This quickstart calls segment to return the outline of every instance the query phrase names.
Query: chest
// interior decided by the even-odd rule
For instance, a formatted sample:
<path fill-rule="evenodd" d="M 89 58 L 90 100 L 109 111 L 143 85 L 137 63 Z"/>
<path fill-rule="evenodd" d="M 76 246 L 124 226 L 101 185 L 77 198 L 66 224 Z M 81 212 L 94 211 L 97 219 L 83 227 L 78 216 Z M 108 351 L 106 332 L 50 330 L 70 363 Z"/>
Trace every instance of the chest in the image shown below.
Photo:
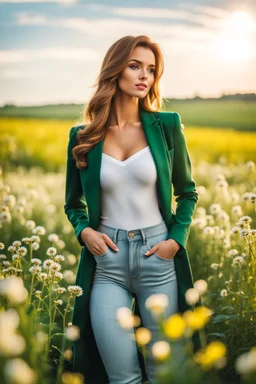
<path fill-rule="evenodd" d="M 103 153 L 115 159 L 120 162 L 123 162 L 130 158 L 138 152 L 149 146 L 141 123 L 134 125 L 132 125 L 124 129 L 108 127 L 103 143 Z"/>

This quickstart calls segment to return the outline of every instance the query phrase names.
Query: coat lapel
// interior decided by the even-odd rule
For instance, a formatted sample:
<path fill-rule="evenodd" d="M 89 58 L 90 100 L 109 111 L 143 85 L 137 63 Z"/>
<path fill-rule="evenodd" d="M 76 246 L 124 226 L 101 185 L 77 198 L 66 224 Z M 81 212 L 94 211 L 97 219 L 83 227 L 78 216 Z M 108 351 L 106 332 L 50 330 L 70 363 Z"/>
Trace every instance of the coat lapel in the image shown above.
<path fill-rule="evenodd" d="M 157 172 L 157 188 L 159 207 L 163 217 L 169 229 L 171 222 L 171 197 L 172 189 L 171 178 L 172 164 L 169 160 L 168 154 L 168 150 L 163 131 L 162 124 L 156 113 L 148 111 L 139 106 L 139 111 L 140 117 L 147 141 L 151 151 L 155 164 Z M 85 196 L 88 204 L 90 224 L 92 228 L 97 229 L 99 225 L 101 213 L 100 209 L 101 205 L 101 198 L 100 175 L 102 159 L 102 152 L 104 140 L 102 138 L 87 154 L 88 165 L 87 169 L 81 171 L 81 179 Z"/>

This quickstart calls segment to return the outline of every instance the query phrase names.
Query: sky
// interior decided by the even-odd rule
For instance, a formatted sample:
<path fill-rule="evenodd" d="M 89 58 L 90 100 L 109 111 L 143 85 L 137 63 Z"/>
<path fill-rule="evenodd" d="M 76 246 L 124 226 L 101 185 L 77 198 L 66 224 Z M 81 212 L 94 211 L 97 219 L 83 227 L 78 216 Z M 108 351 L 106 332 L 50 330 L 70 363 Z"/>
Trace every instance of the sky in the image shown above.
<path fill-rule="evenodd" d="M 117 40 L 126 35 L 147 35 L 159 44 L 164 56 L 164 73 L 161 80 L 160 88 L 163 97 L 182 98 L 198 96 L 203 97 L 219 97 L 223 94 L 246 93 L 256 92 L 256 0 L 198 0 L 135 0 L 124 1 L 108 0 L 99 0 L 94 2 L 85 0 L 0 0 L 0 106 L 11 103 L 18 105 L 35 105 L 65 103 L 86 103 L 94 91 L 94 84 L 98 75 L 102 61 L 109 47 Z"/>

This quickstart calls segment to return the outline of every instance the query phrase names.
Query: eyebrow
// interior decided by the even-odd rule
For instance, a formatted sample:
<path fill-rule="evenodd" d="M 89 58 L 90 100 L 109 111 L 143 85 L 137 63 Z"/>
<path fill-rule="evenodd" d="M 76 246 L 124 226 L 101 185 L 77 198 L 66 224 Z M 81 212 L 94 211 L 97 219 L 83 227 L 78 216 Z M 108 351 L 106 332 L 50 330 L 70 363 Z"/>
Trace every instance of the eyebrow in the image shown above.
<path fill-rule="evenodd" d="M 138 63 L 142 64 L 142 62 L 136 59 L 132 59 L 130 61 L 129 59 L 129 63 L 131 61 L 139 62 Z M 155 67 L 155 65 L 153 64 L 148 65 L 151 66 Z"/>

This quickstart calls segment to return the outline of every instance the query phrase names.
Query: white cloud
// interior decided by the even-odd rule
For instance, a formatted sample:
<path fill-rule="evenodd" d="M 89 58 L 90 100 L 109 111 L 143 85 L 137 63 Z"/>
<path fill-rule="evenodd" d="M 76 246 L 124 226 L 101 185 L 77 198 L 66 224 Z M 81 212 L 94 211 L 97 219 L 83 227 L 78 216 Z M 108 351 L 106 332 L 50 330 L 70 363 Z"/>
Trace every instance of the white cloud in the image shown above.
<path fill-rule="evenodd" d="M 87 49 L 55 48 L 46 48 L 48 49 L 30 50 L 25 49 L 13 50 L 0 50 L 0 64 L 10 63 L 14 63 L 27 62 L 32 60 L 43 59 L 62 59 L 74 61 L 93 61 L 99 59 L 98 52 Z"/>
<path fill-rule="evenodd" d="M 0 0 L 0 3 L 58 3 L 64 5 L 69 5 L 76 4 L 78 0 Z"/>

